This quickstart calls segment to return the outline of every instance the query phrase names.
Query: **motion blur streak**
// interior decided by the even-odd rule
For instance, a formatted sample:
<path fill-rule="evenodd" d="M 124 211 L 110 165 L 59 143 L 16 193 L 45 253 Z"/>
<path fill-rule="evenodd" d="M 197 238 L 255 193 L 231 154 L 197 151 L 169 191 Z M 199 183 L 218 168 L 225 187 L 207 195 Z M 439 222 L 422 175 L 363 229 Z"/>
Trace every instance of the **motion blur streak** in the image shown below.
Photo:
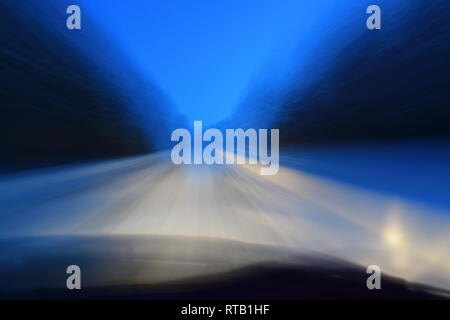
<path fill-rule="evenodd" d="M 95 235 L 159 235 L 204 237 L 235 240 L 249 243 L 282 246 L 298 252 L 313 252 L 333 255 L 362 265 L 377 264 L 386 272 L 404 278 L 450 289 L 450 222 L 437 207 L 416 203 L 402 197 L 398 197 L 296 169 L 295 165 L 305 160 L 298 156 L 281 156 L 290 165 L 281 167 L 276 176 L 260 176 L 258 166 L 205 166 L 173 166 L 167 152 L 154 154 L 83 165 L 58 167 L 5 176 L 0 184 L 0 234 L 4 237 Z M 239 255 L 233 258 L 236 267 L 260 258 Z M 162 276 L 153 270 L 153 280 L 174 279 L 181 275 L 168 272 Z M 161 252 L 172 252 L 169 247 Z"/>
<path fill-rule="evenodd" d="M 267 1 L 249 0 L 160 1 L 156 0 L 17 0 L 0 2 L 0 153 L 0 298 L 107 298 L 202 298 L 255 299 L 435 298 L 450 288 L 450 73 L 450 0 L 378 1 L 364 0 Z M 258 165 L 175 165 L 170 161 L 171 132 L 178 128 L 192 129 L 190 124 L 199 120 L 205 128 L 232 129 L 280 129 L 280 170 L 275 176 L 261 176 Z M 81 266 L 83 290 L 66 290 L 66 266 L 74 264 Z M 78 3 L 82 13 L 82 30 L 66 29 L 67 6 Z M 382 290 L 368 290 L 366 267 L 373 264 L 382 267 Z M 366 8 L 375 3 L 382 9 L 382 30 L 368 30 Z"/>

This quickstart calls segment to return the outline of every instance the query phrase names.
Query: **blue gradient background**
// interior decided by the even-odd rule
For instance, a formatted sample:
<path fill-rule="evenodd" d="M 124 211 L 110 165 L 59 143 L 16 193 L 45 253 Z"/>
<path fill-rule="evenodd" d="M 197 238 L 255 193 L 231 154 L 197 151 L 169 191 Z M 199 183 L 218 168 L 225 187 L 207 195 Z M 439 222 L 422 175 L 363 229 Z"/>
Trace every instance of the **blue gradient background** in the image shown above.
<path fill-rule="evenodd" d="M 315 36 L 308 31 L 313 23 L 324 21 L 329 25 L 335 25 L 335 21 L 327 21 L 326 14 L 332 10 L 334 5 L 332 1 L 316 1 L 312 2 L 300 1 L 216 1 L 139 1 L 134 5 L 121 1 L 101 1 L 82 1 L 85 14 L 90 15 L 139 68 L 155 81 L 162 90 L 168 94 L 179 112 L 186 116 L 189 121 L 202 120 L 205 125 L 212 125 L 230 116 L 260 70 L 274 64 L 270 61 L 276 57 L 276 63 L 291 65 L 296 58 L 292 57 L 292 51 L 297 44 L 295 39 L 305 36 L 310 42 Z"/>

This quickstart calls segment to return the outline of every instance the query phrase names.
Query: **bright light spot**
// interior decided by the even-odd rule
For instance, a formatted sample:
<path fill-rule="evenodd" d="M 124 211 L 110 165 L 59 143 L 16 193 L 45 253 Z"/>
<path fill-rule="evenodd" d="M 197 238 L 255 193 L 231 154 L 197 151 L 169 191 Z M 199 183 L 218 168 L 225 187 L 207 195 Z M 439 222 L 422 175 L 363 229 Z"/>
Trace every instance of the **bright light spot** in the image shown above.
<path fill-rule="evenodd" d="M 383 234 L 383 237 L 387 244 L 388 244 L 394 247 L 399 247 L 403 244 L 404 240 L 403 234 L 402 233 L 398 228 L 394 227 L 387 227 Z"/>

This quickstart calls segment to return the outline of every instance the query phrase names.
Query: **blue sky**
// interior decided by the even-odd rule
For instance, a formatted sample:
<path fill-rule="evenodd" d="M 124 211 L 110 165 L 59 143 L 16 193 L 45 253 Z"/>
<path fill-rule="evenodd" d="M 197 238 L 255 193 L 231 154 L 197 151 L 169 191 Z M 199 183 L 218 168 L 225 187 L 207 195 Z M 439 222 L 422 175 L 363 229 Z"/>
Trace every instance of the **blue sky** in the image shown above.
<path fill-rule="evenodd" d="M 289 0 L 284 1 L 232 0 L 193 0 L 189 1 L 171 0 L 164 1 L 158 0 L 81 0 L 82 11 L 95 21 L 107 34 L 114 43 L 119 46 L 137 67 L 163 90 L 179 112 L 186 116 L 189 121 L 201 120 L 208 126 L 229 116 L 244 97 L 255 76 L 272 62 L 289 65 L 286 60 L 291 56 L 301 34 L 307 31 L 310 24 L 329 7 L 330 0 L 309 1 Z"/>

